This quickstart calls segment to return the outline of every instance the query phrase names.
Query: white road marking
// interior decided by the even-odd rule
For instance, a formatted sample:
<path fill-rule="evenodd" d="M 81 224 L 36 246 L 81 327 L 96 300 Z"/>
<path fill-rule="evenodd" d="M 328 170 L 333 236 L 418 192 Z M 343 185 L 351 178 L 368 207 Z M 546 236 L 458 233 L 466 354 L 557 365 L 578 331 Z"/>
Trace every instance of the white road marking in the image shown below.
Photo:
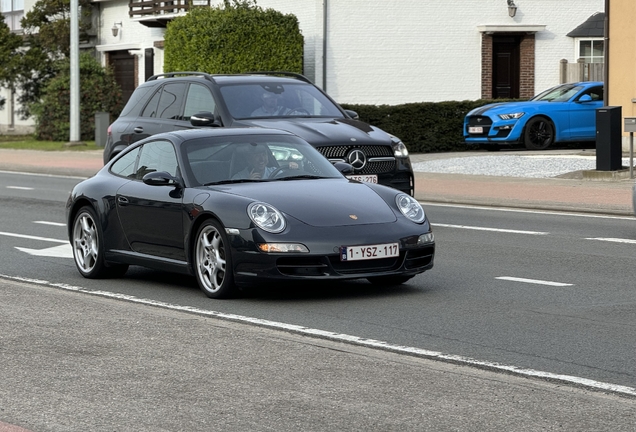
<path fill-rule="evenodd" d="M 586 240 L 593 240 L 611 242 L 619 243 L 623 243 L 636 244 L 636 240 L 632 239 L 611 238 L 586 238 Z"/>
<path fill-rule="evenodd" d="M 28 172 L 14 171 L 10 171 L 0 170 L 0 174 L 22 175 L 27 176 L 51 177 L 55 178 L 74 179 L 78 179 L 82 180 L 88 177 L 76 176 L 62 175 L 50 174 L 36 173 Z"/>
<path fill-rule="evenodd" d="M 33 190 L 35 189 L 30 187 L 12 186 L 6 186 L 7 189 L 11 189 L 26 190 Z"/>
<path fill-rule="evenodd" d="M 495 279 L 526 283 L 545 285 L 552 286 L 562 287 L 567 286 L 573 286 L 573 284 L 548 281 L 531 279 L 512 277 L 503 276 L 501 277 L 495 277 Z"/>
<path fill-rule="evenodd" d="M 580 377 L 565 375 L 501 364 L 493 362 L 481 361 L 466 357 L 406 346 L 390 344 L 386 342 L 295 325 L 232 314 L 218 312 L 187 306 L 178 305 L 122 294 L 98 290 L 94 291 L 81 287 L 60 283 L 54 283 L 42 280 L 11 276 L 0 274 L 0 278 L 35 284 L 108 298 L 116 299 L 204 316 L 255 325 L 272 329 L 279 330 L 361 346 L 441 361 L 509 373 L 519 376 L 532 377 L 582 386 L 597 390 L 608 391 L 629 396 L 636 396 L 636 388 L 597 381 Z"/>
<path fill-rule="evenodd" d="M 67 224 L 58 222 L 40 221 L 33 221 L 33 223 L 40 224 L 56 226 L 67 226 L 65 225 Z"/>
<path fill-rule="evenodd" d="M 72 249 L 70 244 L 63 244 L 61 245 L 43 249 L 32 249 L 20 247 L 16 247 L 16 249 L 34 256 L 52 257 L 67 258 L 73 258 L 73 254 Z"/>
<path fill-rule="evenodd" d="M 35 236 L 20 234 L 4 232 L 0 232 L 0 236 L 1 235 L 12 237 L 23 238 L 27 239 L 44 241 L 62 243 L 68 243 L 68 240 L 62 240 L 43 237 Z"/>
<path fill-rule="evenodd" d="M 609 219 L 628 220 L 632 221 L 636 218 L 633 216 L 619 216 L 588 213 L 577 213 L 542 210 L 534 210 L 499 207 L 492 207 L 473 205 L 447 204 L 434 202 L 429 202 L 421 200 L 420 203 L 426 206 L 445 207 L 493 211 L 506 212 L 525 213 L 547 215 L 579 217 L 592 218 Z"/>
<path fill-rule="evenodd" d="M 518 230 L 504 229 L 481 227 L 461 225 L 444 224 L 436 223 L 431 223 L 433 228 L 437 227 L 441 227 L 463 229 L 499 232 L 507 233 L 511 233 L 531 235 L 546 235 L 550 233 L 544 232 L 528 231 Z"/>

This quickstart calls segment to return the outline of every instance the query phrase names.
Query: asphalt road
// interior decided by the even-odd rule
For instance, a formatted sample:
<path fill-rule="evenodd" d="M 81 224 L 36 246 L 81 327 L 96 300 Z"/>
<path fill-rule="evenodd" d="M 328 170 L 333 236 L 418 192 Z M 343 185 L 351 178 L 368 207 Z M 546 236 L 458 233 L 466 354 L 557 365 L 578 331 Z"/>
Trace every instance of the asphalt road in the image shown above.
<path fill-rule="evenodd" d="M 276 322 L 457 356 L 461 364 L 474 359 L 478 366 L 495 363 L 573 377 L 632 388 L 636 387 L 636 294 L 633 289 L 636 229 L 633 218 L 611 218 L 427 205 L 438 245 L 435 268 L 401 287 L 381 290 L 364 282 L 253 290 L 232 301 L 210 301 L 199 291 L 193 278 L 134 268 L 121 280 L 93 281 L 80 278 L 71 259 L 63 256 L 66 245 L 63 204 L 71 187 L 78 179 L 0 174 L 0 274 L 3 311 L 3 322 L 14 330 L 3 337 L 2 381 L 7 384 L 0 393 L 0 420 L 25 426 L 38 425 L 37 430 L 61 430 L 66 420 L 70 430 L 108 430 L 104 425 L 119 425 L 119 430 L 157 430 L 164 421 L 164 430 L 298 430 L 361 430 L 421 430 L 422 424 L 434 429 L 482 430 L 493 429 L 535 430 L 565 425 L 566 430 L 631 430 L 636 407 L 633 400 L 580 390 L 457 366 L 251 327 L 189 313 L 185 308 Z M 104 292 L 176 306 L 176 312 L 55 289 L 53 284 L 94 293 Z M 38 411 L 45 399 L 61 407 L 50 426 Z M 252 332 L 262 337 L 255 346 L 247 335 Z M 16 277 L 48 283 L 17 283 Z M 510 409 L 510 400 L 529 404 Z M 531 423 L 522 416 L 535 414 Z M 444 384 L 439 377 L 454 378 Z"/>

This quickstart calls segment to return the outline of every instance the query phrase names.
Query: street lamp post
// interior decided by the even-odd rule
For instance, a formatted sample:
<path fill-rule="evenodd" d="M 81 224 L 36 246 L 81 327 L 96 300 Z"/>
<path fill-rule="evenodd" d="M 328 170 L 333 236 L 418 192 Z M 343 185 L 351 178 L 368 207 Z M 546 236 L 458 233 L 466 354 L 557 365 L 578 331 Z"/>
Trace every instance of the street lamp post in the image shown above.
<path fill-rule="evenodd" d="M 79 9 L 79 0 L 71 0 L 70 3 L 70 144 L 72 145 L 80 141 L 80 126 L 79 119 L 80 115 L 79 102 L 79 89 L 80 85 L 79 74 Z"/>

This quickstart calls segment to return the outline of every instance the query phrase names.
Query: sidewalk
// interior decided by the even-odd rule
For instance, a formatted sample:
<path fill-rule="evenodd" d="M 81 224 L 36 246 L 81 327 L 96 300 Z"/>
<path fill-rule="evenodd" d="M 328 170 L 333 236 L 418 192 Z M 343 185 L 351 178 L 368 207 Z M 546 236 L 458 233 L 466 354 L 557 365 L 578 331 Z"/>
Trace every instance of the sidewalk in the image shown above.
<path fill-rule="evenodd" d="M 572 178 L 533 178 L 415 172 L 415 197 L 423 202 L 449 203 L 488 206 L 497 206 L 573 212 L 587 212 L 627 216 L 633 215 L 632 202 L 632 188 L 635 180 L 625 179 L 616 179 L 612 180 Z M 94 174 L 103 166 L 101 150 L 45 152 L 29 150 L 0 149 L 0 170 L 29 172 L 56 175 L 87 177 Z M 414 163 L 429 159 L 450 158 L 451 154 L 415 154 L 410 157 Z M 487 158 L 494 153 L 482 152 L 480 156 Z"/>

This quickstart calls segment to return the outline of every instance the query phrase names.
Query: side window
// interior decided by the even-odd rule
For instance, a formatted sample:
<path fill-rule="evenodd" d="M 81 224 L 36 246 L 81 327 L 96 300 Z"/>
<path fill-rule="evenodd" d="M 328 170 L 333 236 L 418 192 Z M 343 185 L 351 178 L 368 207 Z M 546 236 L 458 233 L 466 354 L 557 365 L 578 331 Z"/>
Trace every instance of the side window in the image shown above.
<path fill-rule="evenodd" d="M 161 86 L 151 98 L 141 114 L 142 117 L 150 117 L 154 118 L 157 117 L 157 111 L 158 103 L 161 93 Z"/>
<path fill-rule="evenodd" d="M 205 86 L 193 83 L 189 87 L 186 98 L 184 112 L 184 120 L 189 121 L 191 116 L 199 112 L 206 111 L 214 113 L 216 104 L 214 99 L 209 89 Z"/>
<path fill-rule="evenodd" d="M 589 94 L 594 101 L 602 101 L 604 96 L 603 95 L 603 87 L 595 87 L 590 89 L 585 93 Z"/>
<path fill-rule="evenodd" d="M 138 179 L 142 179 L 144 175 L 148 174 L 149 172 L 164 171 L 174 176 L 177 176 L 177 160 L 174 148 L 171 142 L 164 140 L 158 140 L 146 144 L 141 148 L 141 152 L 134 177 Z"/>
<path fill-rule="evenodd" d="M 135 164 L 140 150 L 139 146 L 131 151 L 128 152 L 124 155 L 112 165 L 110 170 L 113 174 L 124 177 L 128 177 L 135 178 Z"/>
<path fill-rule="evenodd" d="M 158 113 L 157 117 L 164 119 L 181 119 L 181 108 L 184 96 L 185 88 L 185 83 L 173 83 L 164 85 L 158 105 Z"/>

